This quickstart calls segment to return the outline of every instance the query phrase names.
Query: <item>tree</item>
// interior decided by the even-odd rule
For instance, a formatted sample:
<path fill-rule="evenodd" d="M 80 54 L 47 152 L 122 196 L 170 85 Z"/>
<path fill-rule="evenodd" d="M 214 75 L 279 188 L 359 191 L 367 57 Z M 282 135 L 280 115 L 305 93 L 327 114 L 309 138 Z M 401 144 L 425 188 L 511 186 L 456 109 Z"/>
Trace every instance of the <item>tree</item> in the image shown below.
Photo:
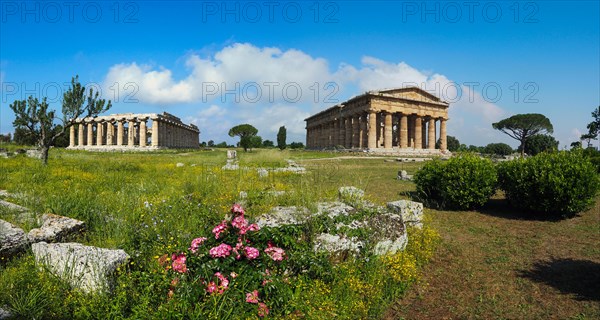
<path fill-rule="evenodd" d="M 294 142 L 290 143 L 289 147 L 292 149 L 300 149 L 304 148 L 304 144 L 301 142 Z"/>
<path fill-rule="evenodd" d="M 553 137 L 548 135 L 537 134 L 539 135 L 534 135 L 530 137 L 527 141 L 525 145 L 525 153 L 533 156 L 545 151 L 556 150 L 558 149 L 559 142 Z"/>
<path fill-rule="evenodd" d="M 32 133 L 27 129 L 23 127 L 15 127 L 15 129 L 13 139 L 14 143 L 18 145 L 22 145 L 31 146 L 36 144 L 36 140 L 34 134 Z"/>
<path fill-rule="evenodd" d="M 597 136 L 597 134 L 591 133 L 586 133 L 588 134 L 584 134 L 580 136 L 581 141 L 586 141 L 586 145 L 587 147 L 591 147 L 591 140 L 594 140 Z"/>
<path fill-rule="evenodd" d="M 260 148 L 262 145 L 262 137 L 258 136 L 251 136 L 250 139 L 250 147 L 253 148 Z"/>
<path fill-rule="evenodd" d="M 233 137 L 238 136 L 240 137 L 240 141 L 239 145 L 244 148 L 245 153 L 249 147 L 251 143 L 249 138 L 256 135 L 259 132 L 256 128 L 249 124 L 241 124 L 233 127 L 229 130 L 229 136 Z"/>
<path fill-rule="evenodd" d="M 587 126 L 588 130 L 588 133 L 581 136 L 581 140 L 587 140 L 588 144 L 588 148 L 590 146 L 591 142 L 591 140 L 593 140 L 597 139 L 599 134 L 600 134 L 600 105 L 597 109 L 592 112 L 593 121 L 588 124 Z"/>
<path fill-rule="evenodd" d="M 12 139 L 11 133 L 7 133 L 9 134 L 4 135 L 6 134 L 0 134 L 0 142 L 5 143 L 10 143 Z"/>
<path fill-rule="evenodd" d="M 286 134 L 287 134 L 285 126 L 281 126 L 277 134 L 277 145 L 280 150 L 284 150 L 286 147 Z"/>
<path fill-rule="evenodd" d="M 493 128 L 499 130 L 520 142 L 521 156 L 524 156 L 524 147 L 528 139 L 532 136 L 537 134 L 552 133 L 553 131 L 553 126 L 548 118 L 541 114 L 518 114 L 492 124 Z"/>
<path fill-rule="evenodd" d="M 71 86 L 68 91 L 64 93 L 62 105 L 62 118 L 57 118 L 55 110 L 49 110 L 49 106 L 45 97 L 40 101 L 32 96 L 25 100 L 17 100 L 9 106 L 15 114 L 16 118 L 13 123 L 15 129 L 25 129 L 34 137 L 36 142 L 42 153 L 42 160 L 45 165 L 48 161 L 48 153 L 50 146 L 54 145 L 55 141 L 65 133 L 67 129 L 74 125 L 77 118 L 81 116 L 88 117 L 94 117 L 108 110 L 112 105 L 110 99 L 107 104 L 105 99 L 99 99 L 99 92 L 94 93 L 91 87 L 88 95 L 85 94 L 86 88 L 79 83 L 78 76 L 72 78 Z M 57 124 L 54 123 L 55 119 L 59 119 L 62 123 L 62 129 L 57 130 Z"/>
<path fill-rule="evenodd" d="M 570 144 L 571 149 L 581 149 L 582 147 L 582 142 L 580 141 L 575 141 Z"/>
<path fill-rule="evenodd" d="M 207 143 L 208 147 L 214 147 L 215 145 L 214 141 L 213 140 L 209 140 Z"/>
<path fill-rule="evenodd" d="M 499 155 L 501 156 L 510 155 L 513 151 L 512 147 L 505 143 L 490 143 L 484 148 L 483 153 L 490 154 Z"/>
<path fill-rule="evenodd" d="M 461 145 L 458 139 L 453 136 L 447 136 L 447 149 L 452 152 L 457 151 L 460 147 Z M 436 148 L 440 149 L 441 147 L 441 139 L 438 139 L 437 143 L 436 141 Z"/>
<path fill-rule="evenodd" d="M 270 140 L 264 140 L 262 144 L 262 147 L 266 148 L 270 148 L 274 147 L 274 142 Z"/>

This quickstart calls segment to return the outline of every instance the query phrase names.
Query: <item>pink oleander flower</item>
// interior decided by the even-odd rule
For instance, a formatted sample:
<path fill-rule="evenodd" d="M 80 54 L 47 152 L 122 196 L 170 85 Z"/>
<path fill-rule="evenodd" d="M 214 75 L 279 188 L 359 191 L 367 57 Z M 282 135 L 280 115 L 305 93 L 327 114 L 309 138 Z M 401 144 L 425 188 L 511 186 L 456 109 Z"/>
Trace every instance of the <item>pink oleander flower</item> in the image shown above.
<path fill-rule="evenodd" d="M 277 247 L 272 246 L 272 244 L 270 243 L 268 243 L 268 248 L 267 248 L 263 251 L 268 255 L 275 261 L 279 261 L 283 260 L 285 253 L 286 252 L 282 249 Z"/>
<path fill-rule="evenodd" d="M 254 260 L 254 259 L 258 258 L 259 254 L 260 253 L 258 249 L 251 247 L 248 246 L 244 248 L 244 253 L 246 257 L 250 260 Z"/>
<path fill-rule="evenodd" d="M 244 214 L 244 210 L 242 206 L 238 204 L 234 204 L 231 209 L 231 212 L 235 214 L 245 215 Z"/>
<path fill-rule="evenodd" d="M 265 303 L 260 302 L 262 303 L 258 303 L 258 316 L 260 317 L 264 317 L 269 314 L 269 310 Z"/>
<path fill-rule="evenodd" d="M 186 262 L 186 258 L 185 254 L 181 253 L 179 254 L 173 254 L 172 257 L 172 267 L 174 271 L 178 272 L 183 273 L 187 272 Z"/>
<path fill-rule="evenodd" d="M 226 289 L 228 288 L 229 280 L 219 272 L 216 272 L 215 275 L 219 280 L 219 287 L 221 288 L 221 292 Z"/>
<path fill-rule="evenodd" d="M 260 229 L 260 227 L 255 223 L 249 225 L 247 230 L 250 231 L 259 231 Z"/>
<path fill-rule="evenodd" d="M 221 233 L 225 231 L 227 228 L 227 221 L 225 220 L 224 219 L 221 223 L 213 228 L 212 233 L 215 234 L 215 239 L 219 239 Z"/>
<path fill-rule="evenodd" d="M 239 275 L 237 273 L 233 272 L 230 273 L 231 278 L 235 278 Z"/>
<path fill-rule="evenodd" d="M 191 245 L 189 249 L 190 250 L 194 253 L 195 253 L 199 250 L 198 249 L 203 242 L 207 240 L 207 238 L 205 237 L 201 237 L 192 240 Z"/>
<path fill-rule="evenodd" d="M 240 216 L 236 216 L 232 221 L 232 226 L 236 228 L 242 230 L 247 228 L 248 222 L 244 217 L 243 215 L 238 215 Z"/>
<path fill-rule="evenodd" d="M 246 293 L 246 302 L 256 304 L 259 302 L 258 293 L 258 291 L 256 290 L 252 291 L 254 292 Z"/>
<path fill-rule="evenodd" d="M 217 286 L 216 283 L 211 281 L 211 282 L 208 283 L 206 290 L 207 292 L 212 294 L 213 293 L 217 290 Z"/>
<path fill-rule="evenodd" d="M 230 255 L 232 248 L 232 247 L 227 244 L 223 243 L 218 246 L 212 248 L 209 250 L 209 254 L 214 258 L 226 257 Z"/>

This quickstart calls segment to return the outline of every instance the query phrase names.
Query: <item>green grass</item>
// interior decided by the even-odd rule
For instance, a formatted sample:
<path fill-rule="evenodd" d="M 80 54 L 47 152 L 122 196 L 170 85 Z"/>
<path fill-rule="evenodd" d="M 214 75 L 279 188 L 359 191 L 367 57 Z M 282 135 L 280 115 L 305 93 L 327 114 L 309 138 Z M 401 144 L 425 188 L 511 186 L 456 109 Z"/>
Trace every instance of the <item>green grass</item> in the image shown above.
<path fill-rule="evenodd" d="M 411 188 L 411 183 L 395 180 L 397 171 L 403 169 L 413 173 L 417 165 L 402 165 L 377 159 L 334 159 L 339 154 L 288 150 L 256 150 L 246 153 L 238 150 L 239 166 L 251 168 L 232 171 L 221 170 L 226 158 L 226 150 L 204 151 L 162 151 L 147 153 L 101 153 L 52 149 L 48 166 L 22 155 L 0 160 L 0 188 L 26 196 L 8 199 L 39 213 L 54 213 L 86 221 L 88 229 L 77 241 L 85 244 L 108 248 L 123 248 L 132 258 L 131 264 L 120 272 L 114 293 L 91 297 L 73 290 L 51 275 L 35 269 L 31 253 L 27 253 L 0 266 L 0 292 L 11 292 L 8 296 L 0 294 L 0 305 L 7 305 L 18 317 L 35 318 L 176 318 L 183 316 L 194 318 L 248 318 L 257 314 L 242 300 L 244 284 L 217 298 L 176 294 L 172 300 L 167 297 L 172 275 L 166 274 L 156 261 L 158 257 L 185 249 L 193 238 L 210 235 L 211 228 L 221 221 L 233 202 L 238 201 L 241 190 L 247 192 L 246 207 L 248 217 L 255 217 L 278 205 L 289 205 L 313 207 L 316 202 L 336 199 L 338 187 L 352 185 L 366 190 L 369 199 L 380 204 L 401 198 L 400 193 Z M 372 318 L 382 314 L 388 304 L 401 295 L 417 275 L 412 273 L 392 281 L 379 259 L 373 258 L 369 262 L 349 260 L 341 264 L 332 265 L 327 260 L 320 262 L 310 248 L 284 234 L 274 235 L 284 244 L 297 263 L 304 263 L 307 274 L 293 274 L 289 284 L 278 286 L 282 301 L 274 295 L 268 302 L 272 306 L 271 315 L 278 317 L 339 318 Z M 280 173 L 271 172 L 267 178 L 259 178 L 256 168 L 284 168 L 290 158 L 309 169 L 306 174 Z M 404 263 L 424 263 L 422 251 L 432 250 L 431 245 L 409 248 L 410 256 L 400 261 Z M 27 229 L 31 229 L 10 212 L 0 211 L 0 217 Z M 270 191 L 286 191 L 282 196 L 273 196 Z M 32 281 L 21 281 L 33 272 Z M 189 283 L 191 292 L 198 289 Z"/>
<path fill-rule="evenodd" d="M 0 189 L 27 195 L 8 199 L 40 213 L 51 212 L 85 220 L 90 228 L 77 242 L 109 248 L 122 248 L 132 256 L 132 263 L 119 274 L 115 291 L 109 295 L 88 296 L 73 290 L 51 275 L 36 268 L 30 252 L 0 266 L 0 293 L 0 305 L 8 305 L 24 318 L 182 318 L 252 318 L 256 315 L 243 304 L 219 314 L 210 311 L 214 303 L 237 306 L 223 300 L 187 300 L 182 298 L 166 299 L 170 280 L 158 267 L 155 257 L 187 247 L 192 238 L 210 233 L 242 191 L 248 192 L 247 211 L 252 218 L 277 205 L 313 206 L 316 201 L 336 199 L 338 187 L 351 185 L 364 189 L 368 199 L 378 204 L 407 197 L 415 188 L 413 183 L 395 180 L 399 169 L 414 174 L 423 163 L 403 163 L 368 157 L 355 158 L 343 153 L 284 150 L 238 151 L 240 165 L 251 167 L 283 167 L 290 158 L 309 169 L 305 175 L 271 173 L 267 178 L 260 179 L 255 170 L 224 171 L 220 169 L 225 162 L 225 149 L 210 151 L 163 151 L 148 153 L 98 153 L 51 149 L 49 166 L 43 167 L 39 161 L 22 156 L 0 160 Z M 445 319 L 464 318 L 493 319 L 595 319 L 600 317 L 599 277 L 600 273 L 600 205 L 574 218 L 557 221 L 530 220 L 507 205 L 500 194 L 479 211 L 442 211 L 426 209 L 427 223 L 440 233 L 442 242 L 429 264 L 425 265 L 433 237 L 412 232 L 406 256 L 397 256 L 390 268 L 375 260 L 347 261 L 332 268 L 293 278 L 293 290 L 285 294 L 288 299 L 284 307 L 272 310 L 271 316 L 286 318 L 328 319 L 333 318 Z M 391 285 L 385 275 L 392 269 L 409 276 Z M 9 212 L 0 210 L 0 217 L 28 228 Z M 418 282 L 410 271 L 415 262 L 423 271 Z M 287 192 L 277 198 L 268 192 L 275 190 Z"/>

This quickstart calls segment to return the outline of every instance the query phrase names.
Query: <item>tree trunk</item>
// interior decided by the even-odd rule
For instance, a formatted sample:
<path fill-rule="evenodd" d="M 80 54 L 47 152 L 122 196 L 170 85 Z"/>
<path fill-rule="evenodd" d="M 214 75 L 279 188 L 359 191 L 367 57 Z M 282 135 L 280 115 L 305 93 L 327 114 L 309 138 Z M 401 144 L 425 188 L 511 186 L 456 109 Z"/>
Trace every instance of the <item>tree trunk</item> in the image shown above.
<path fill-rule="evenodd" d="M 49 146 L 42 146 L 41 149 L 41 154 L 42 160 L 44 165 L 47 165 L 48 161 Z"/>

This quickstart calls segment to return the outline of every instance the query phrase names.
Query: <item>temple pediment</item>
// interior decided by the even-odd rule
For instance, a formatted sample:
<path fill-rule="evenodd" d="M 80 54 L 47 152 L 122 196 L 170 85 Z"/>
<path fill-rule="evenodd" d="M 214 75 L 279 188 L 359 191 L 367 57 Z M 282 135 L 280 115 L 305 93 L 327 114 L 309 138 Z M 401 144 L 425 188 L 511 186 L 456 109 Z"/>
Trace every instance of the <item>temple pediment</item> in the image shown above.
<path fill-rule="evenodd" d="M 426 102 L 435 104 L 444 103 L 441 99 L 430 93 L 426 91 L 416 87 L 409 87 L 407 88 L 399 88 L 386 90 L 382 90 L 378 91 L 381 95 L 387 96 L 404 99 L 412 100 L 422 102 Z"/>

